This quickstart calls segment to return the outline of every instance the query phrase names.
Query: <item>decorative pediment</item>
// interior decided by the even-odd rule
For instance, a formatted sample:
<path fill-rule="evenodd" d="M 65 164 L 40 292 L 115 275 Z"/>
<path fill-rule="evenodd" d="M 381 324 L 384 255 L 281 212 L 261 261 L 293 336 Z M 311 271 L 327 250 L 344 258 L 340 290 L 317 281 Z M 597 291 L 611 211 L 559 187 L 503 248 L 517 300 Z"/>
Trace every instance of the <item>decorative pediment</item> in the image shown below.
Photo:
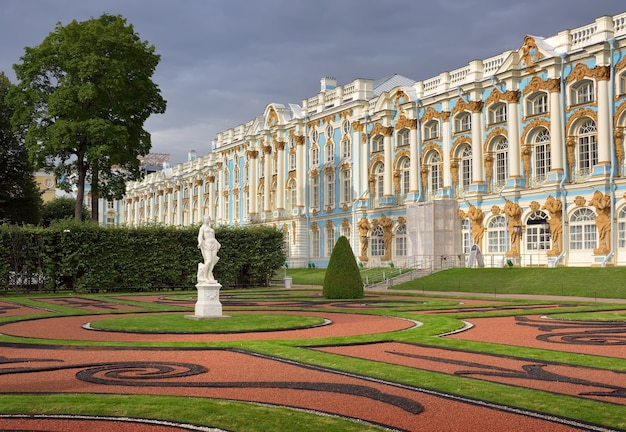
<path fill-rule="evenodd" d="M 528 72 L 533 72 L 535 68 L 537 62 L 541 60 L 544 56 L 538 46 L 536 41 L 534 37 L 527 35 L 524 40 L 524 43 L 520 49 L 521 53 L 522 60 L 522 64 Z"/>

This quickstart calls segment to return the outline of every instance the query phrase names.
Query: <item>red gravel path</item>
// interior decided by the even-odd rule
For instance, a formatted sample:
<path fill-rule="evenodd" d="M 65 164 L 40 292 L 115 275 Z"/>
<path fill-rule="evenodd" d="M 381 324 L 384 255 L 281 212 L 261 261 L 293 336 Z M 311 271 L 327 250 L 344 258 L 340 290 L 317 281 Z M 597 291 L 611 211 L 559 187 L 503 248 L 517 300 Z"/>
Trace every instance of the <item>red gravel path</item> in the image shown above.
<path fill-rule="evenodd" d="M 237 351 L 209 349 L 205 350 L 168 350 L 43 347 L 39 348 L 0 346 L 1 393 L 63 393 L 160 394 L 239 400 L 309 409 L 381 424 L 393 429 L 411 431 L 548 431 L 552 432 L 590 430 L 580 425 L 573 427 L 520 413 L 508 412 L 505 407 L 481 405 L 479 401 L 461 400 L 424 390 L 342 373 Z M 145 335 L 89 331 L 81 327 L 85 322 L 112 317 L 107 315 L 39 319 L 1 325 L 0 333 L 36 338 L 112 341 L 199 341 L 293 339 L 305 339 L 344 335 L 348 336 L 396 331 L 410 328 L 415 323 L 400 319 L 358 314 L 340 314 L 321 311 L 311 312 L 263 312 L 258 313 L 283 313 L 325 317 L 333 321 L 331 325 L 303 330 L 226 335 Z M 88 428 L 100 431 L 115 430 L 158 432 L 185 429 L 162 426 L 111 421 L 95 424 L 88 420 L 38 419 L 34 422 L 21 419 L 0 418 L 0 430 L 63 431 L 82 431 Z M 455 357 L 427 348 L 401 344 L 372 344 L 355 347 L 323 348 L 327 351 L 432 370 L 438 362 L 431 360 L 427 368 L 424 361 L 397 356 L 400 350 L 419 355 L 449 359 Z M 521 365 L 510 359 L 503 360 L 479 358 L 465 352 L 458 355 L 463 361 L 489 363 L 495 367 L 518 369 Z M 535 334 L 511 329 L 503 331 L 518 344 L 530 344 Z M 156 373 L 154 368 L 159 365 L 170 365 L 175 372 Z M 529 386 L 523 379 L 509 378 L 507 384 Z M 187 373 L 186 363 L 200 369 L 194 373 Z M 459 338 L 472 334 L 474 330 L 453 336 Z M 145 371 L 152 372 L 151 379 L 146 379 Z M 21 373 L 7 372 L 18 368 Z M 511 324 L 496 322 L 497 326 Z M 574 390 L 563 388 L 563 393 Z"/>

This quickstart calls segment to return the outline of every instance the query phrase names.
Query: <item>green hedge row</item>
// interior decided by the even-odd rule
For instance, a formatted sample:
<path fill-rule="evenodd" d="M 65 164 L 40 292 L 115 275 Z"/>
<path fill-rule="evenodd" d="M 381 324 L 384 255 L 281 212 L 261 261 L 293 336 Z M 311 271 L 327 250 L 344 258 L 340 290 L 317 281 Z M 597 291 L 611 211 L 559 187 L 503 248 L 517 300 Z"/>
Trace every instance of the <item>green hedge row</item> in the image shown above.
<path fill-rule="evenodd" d="M 63 221 L 48 228 L 0 226 L 0 274 L 5 275 L 0 281 L 0 292 L 52 291 L 69 290 L 80 292 L 107 290 L 152 290 L 156 289 L 193 288 L 196 282 L 197 264 L 203 260 L 197 245 L 198 227 L 177 228 L 158 226 L 149 226 L 137 228 L 115 227 L 102 228 L 95 224 L 70 221 Z M 225 288 L 268 284 L 270 278 L 285 262 L 282 232 L 270 227 L 230 228 L 219 227 L 215 229 L 216 238 L 222 244 L 218 255 L 220 259 L 214 270 L 215 277 Z"/>

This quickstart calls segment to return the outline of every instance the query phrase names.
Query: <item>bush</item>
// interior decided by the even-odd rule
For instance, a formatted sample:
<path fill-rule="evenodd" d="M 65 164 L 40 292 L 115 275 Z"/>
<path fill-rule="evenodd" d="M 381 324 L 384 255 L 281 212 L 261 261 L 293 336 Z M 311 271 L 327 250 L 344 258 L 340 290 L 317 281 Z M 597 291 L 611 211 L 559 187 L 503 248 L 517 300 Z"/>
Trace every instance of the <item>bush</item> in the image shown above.
<path fill-rule="evenodd" d="M 323 285 L 323 294 L 326 299 L 355 299 L 364 297 L 364 288 L 357 263 L 348 240 L 345 236 L 341 236 L 333 248 L 326 272 Z"/>

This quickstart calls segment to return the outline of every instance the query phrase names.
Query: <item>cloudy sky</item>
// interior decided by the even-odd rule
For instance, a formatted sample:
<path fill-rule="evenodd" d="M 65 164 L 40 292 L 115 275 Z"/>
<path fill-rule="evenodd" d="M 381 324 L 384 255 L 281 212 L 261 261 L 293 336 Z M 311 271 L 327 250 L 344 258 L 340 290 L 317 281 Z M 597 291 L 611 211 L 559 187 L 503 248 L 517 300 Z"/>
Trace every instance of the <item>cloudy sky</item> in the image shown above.
<path fill-rule="evenodd" d="M 562 31 L 591 23 L 598 17 L 626 12 L 626 4 L 620 0 L 533 0 L 513 1 L 491 0 L 0 0 L 0 69 L 15 83 L 12 64 L 19 63 L 25 46 L 38 46 L 59 22 L 64 25 L 73 20 L 83 21 L 105 13 L 123 15 L 141 37 L 154 45 L 162 59 L 153 78 L 168 103 L 166 114 L 151 116 L 145 127 L 152 134 L 153 152 L 170 153 L 173 164 L 185 161 L 190 150 L 196 150 L 199 155 L 207 154 L 217 133 L 246 122 L 262 113 L 268 103 L 298 103 L 319 93 L 321 77 L 332 76 L 343 86 L 356 78 L 376 79 L 397 73 L 416 80 L 423 80 L 466 65 L 470 60 L 487 58 L 521 46 L 525 35 L 550 37 Z"/>

